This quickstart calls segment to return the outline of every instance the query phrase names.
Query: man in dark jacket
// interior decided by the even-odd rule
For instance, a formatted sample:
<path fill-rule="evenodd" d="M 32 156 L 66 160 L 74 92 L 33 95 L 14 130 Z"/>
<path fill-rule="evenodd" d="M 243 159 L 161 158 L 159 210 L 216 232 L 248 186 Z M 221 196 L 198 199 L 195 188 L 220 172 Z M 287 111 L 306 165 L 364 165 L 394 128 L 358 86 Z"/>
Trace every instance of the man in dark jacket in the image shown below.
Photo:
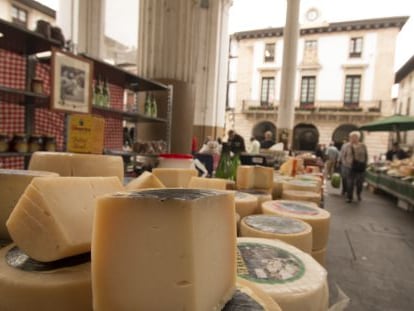
<path fill-rule="evenodd" d="M 243 137 L 238 134 L 233 130 L 229 130 L 228 133 L 228 143 L 230 147 L 231 152 L 236 153 L 246 152 L 245 143 Z"/>
<path fill-rule="evenodd" d="M 391 161 L 392 161 L 395 159 L 401 160 L 407 158 L 408 156 L 406 152 L 404 150 L 400 149 L 398 142 L 394 142 L 391 150 L 387 151 L 386 156 L 386 160 Z"/>

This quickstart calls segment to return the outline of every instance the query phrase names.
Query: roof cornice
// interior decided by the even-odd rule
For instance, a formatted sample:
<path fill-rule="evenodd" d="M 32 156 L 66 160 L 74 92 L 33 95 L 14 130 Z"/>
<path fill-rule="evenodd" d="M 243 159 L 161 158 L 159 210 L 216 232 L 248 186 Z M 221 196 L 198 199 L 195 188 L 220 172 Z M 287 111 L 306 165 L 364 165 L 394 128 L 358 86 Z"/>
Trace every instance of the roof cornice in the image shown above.
<path fill-rule="evenodd" d="M 395 77 L 395 83 L 399 83 L 414 70 L 414 55 L 396 72 Z"/>

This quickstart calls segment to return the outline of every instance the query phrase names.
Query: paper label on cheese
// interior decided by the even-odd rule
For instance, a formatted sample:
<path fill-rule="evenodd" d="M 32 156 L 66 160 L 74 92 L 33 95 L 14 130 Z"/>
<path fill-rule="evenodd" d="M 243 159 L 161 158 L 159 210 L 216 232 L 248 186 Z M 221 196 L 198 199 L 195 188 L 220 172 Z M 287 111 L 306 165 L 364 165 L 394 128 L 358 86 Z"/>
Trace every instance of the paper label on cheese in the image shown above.
<path fill-rule="evenodd" d="M 280 234 L 294 234 L 302 232 L 306 230 L 306 228 L 304 224 L 296 220 L 291 218 L 274 216 L 264 215 L 252 215 L 244 218 L 243 221 L 249 226 L 255 229 L 265 232 Z"/>
<path fill-rule="evenodd" d="M 197 200 L 202 198 L 224 194 L 224 192 L 214 191 L 216 190 L 192 189 L 186 189 L 158 189 L 139 191 L 123 192 L 119 192 L 111 195 L 115 197 L 136 198 L 148 198 L 159 199 L 160 201 L 171 200 Z"/>
<path fill-rule="evenodd" d="M 299 202 L 272 202 L 272 208 L 276 210 L 280 210 L 289 212 L 294 214 L 311 215 L 317 215 L 319 214 L 318 210 L 307 205 Z"/>
<path fill-rule="evenodd" d="M 58 260 L 50 262 L 42 262 L 32 259 L 16 246 L 13 246 L 6 254 L 5 259 L 8 265 L 19 270 L 36 272 L 37 271 L 49 271 L 67 267 L 75 266 L 83 263 L 90 262 L 91 258 L 91 254 L 89 253 L 73 256 Z"/>
<path fill-rule="evenodd" d="M 238 243 L 237 273 L 241 277 L 258 283 L 269 284 L 283 284 L 295 281 L 303 277 L 305 270 L 305 266 L 302 260 L 293 254 L 285 250 L 271 245 L 254 243 Z"/>
<path fill-rule="evenodd" d="M 247 294 L 240 291 L 241 290 L 236 290 L 236 291 L 231 300 L 226 304 L 222 310 L 223 311 L 265 311 L 265 308 L 251 297 Z"/>

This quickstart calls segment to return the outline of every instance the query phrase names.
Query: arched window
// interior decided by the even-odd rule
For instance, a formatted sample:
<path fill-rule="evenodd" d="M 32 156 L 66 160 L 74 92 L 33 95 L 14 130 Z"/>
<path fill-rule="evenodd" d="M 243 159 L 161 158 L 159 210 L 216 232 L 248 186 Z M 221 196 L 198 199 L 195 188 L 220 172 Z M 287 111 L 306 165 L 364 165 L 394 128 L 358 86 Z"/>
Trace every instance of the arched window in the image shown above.
<path fill-rule="evenodd" d="M 257 123 L 253 128 L 252 132 L 252 136 L 256 137 L 260 142 L 264 140 L 264 133 L 267 131 L 271 131 L 273 135 L 274 138 L 276 138 L 276 127 L 272 122 L 268 121 L 264 121 Z"/>
<path fill-rule="evenodd" d="M 332 135 L 332 140 L 335 144 L 339 151 L 341 147 L 342 147 L 343 143 L 348 141 L 349 134 L 350 132 L 358 130 L 358 126 L 351 124 L 342 124 L 335 129 Z M 361 132 L 361 142 L 363 139 L 362 133 Z"/>
<path fill-rule="evenodd" d="M 293 150 L 302 151 L 313 151 L 316 149 L 319 139 L 319 133 L 317 128 L 312 124 L 299 123 L 301 124 L 296 125 L 293 131 Z"/>

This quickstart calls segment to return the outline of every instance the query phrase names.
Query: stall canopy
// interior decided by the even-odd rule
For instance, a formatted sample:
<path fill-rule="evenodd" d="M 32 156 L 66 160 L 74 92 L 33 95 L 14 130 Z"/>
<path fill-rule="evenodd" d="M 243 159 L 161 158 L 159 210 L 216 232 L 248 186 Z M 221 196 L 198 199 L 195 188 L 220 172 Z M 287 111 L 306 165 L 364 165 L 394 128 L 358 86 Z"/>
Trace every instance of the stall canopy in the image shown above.
<path fill-rule="evenodd" d="M 392 131 L 396 132 L 397 136 L 397 141 L 400 142 L 400 131 L 405 131 L 414 130 L 414 116 L 393 115 L 385 118 L 380 119 L 375 121 L 361 126 L 358 130 L 367 131 Z"/>

